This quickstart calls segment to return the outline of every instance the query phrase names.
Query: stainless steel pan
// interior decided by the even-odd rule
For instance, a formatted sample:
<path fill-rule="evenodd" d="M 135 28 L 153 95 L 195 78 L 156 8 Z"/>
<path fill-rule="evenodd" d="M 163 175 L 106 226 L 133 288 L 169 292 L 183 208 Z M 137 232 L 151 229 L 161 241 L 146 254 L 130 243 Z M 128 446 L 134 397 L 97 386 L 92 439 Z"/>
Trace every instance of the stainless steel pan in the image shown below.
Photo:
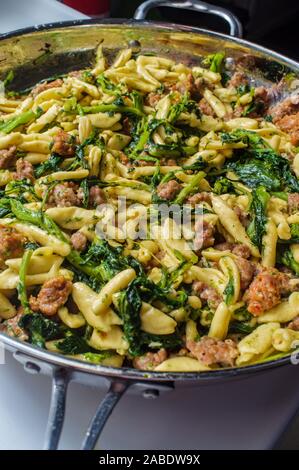
<path fill-rule="evenodd" d="M 129 46 L 144 51 L 153 52 L 180 60 L 189 64 L 195 64 L 201 56 L 221 50 L 225 51 L 227 57 L 232 61 L 246 54 L 254 55 L 257 59 L 258 67 L 252 74 L 253 81 L 260 84 L 277 81 L 286 73 L 292 72 L 299 75 L 299 64 L 274 52 L 240 39 L 242 30 L 238 19 L 228 11 L 196 0 L 178 1 L 148 0 L 137 9 L 134 20 L 111 20 L 100 22 L 96 20 L 87 20 L 41 25 L 17 31 L 0 36 L 0 78 L 12 69 L 16 72 L 13 84 L 14 89 L 24 88 L 52 75 L 89 66 L 92 61 L 98 44 L 102 43 L 106 53 L 112 57 L 119 49 Z M 13 352 L 16 359 L 24 365 L 25 370 L 31 373 L 44 373 L 52 376 L 52 395 L 45 441 L 45 449 L 57 449 L 64 420 L 65 403 L 68 383 L 73 380 L 96 385 L 105 379 L 110 383 L 110 388 L 91 421 L 82 445 L 82 449 L 93 449 L 102 430 L 115 405 L 128 388 L 137 390 L 147 398 L 155 398 L 161 393 L 182 386 L 195 386 L 214 381 L 225 381 L 263 372 L 270 368 L 279 367 L 289 363 L 289 357 L 278 360 L 240 368 L 217 370 L 212 372 L 190 373 L 171 373 L 145 372 L 127 368 L 118 369 L 86 363 L 43 350 L 0 333 L 0 338 L 7 349 Z M 146 13 L 155 6 L 166 6 L 189 9 L 209 13 L 222 17 L 228 24 L 231 36 L 191 27 L 173 24 L 157 23 L 145 21 Z"/>

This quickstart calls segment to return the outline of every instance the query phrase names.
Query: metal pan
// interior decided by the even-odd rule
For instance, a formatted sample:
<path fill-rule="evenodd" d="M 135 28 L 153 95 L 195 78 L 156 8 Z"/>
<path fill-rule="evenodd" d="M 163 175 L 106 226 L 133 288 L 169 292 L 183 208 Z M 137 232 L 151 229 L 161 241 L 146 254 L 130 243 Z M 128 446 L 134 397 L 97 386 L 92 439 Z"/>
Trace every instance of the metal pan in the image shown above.
<path fill-rule="evenodd" d="M 255 56 L 257 66 L 252 73 L 253 82 L 259 84 L 269 84 L 280 79 L 284 74 L 291 72 L 299 76 L 299 64 L 279 54 L 241 39 L 242 29 L 238 19 L 229 11 L 194 0 L 178 1 L 148 0 L 137 9 L 133 20 L 110 20 L 106 21 L 86 20 L 40 25 L 6 34 L 0 36 L 0 77 L 6 76 L 7 71 L 13 69 L 16 75 L 12 85 L 15 89 L 24 88 L 52 75 L 90 66 L 94 57 L 97 46 L 101 43 L 108 57 L 113 57 L 119 49 L 130 46 L 139 50 L 157 53 L 191 64 L 196 64 L 201 56 L 221 50 L 225 51 L 231 62 L 247 54 Z M 117 402 L 128 389 L 136 389 L 147 398 L 153 398 L 166 391 L 176 387 L 202 385 L 216 381 L 225 381 L 244 377 L 288 364 L 290 357 L 245 367 L 197 373 L 172 373 L 144 372 L 129 368 L 115 368 L 86 363 L 43 350 L 0 333 L 0 339 L 8 350 L 12 351 L 16 359 L 24 365 L 25 370 L 31 373 L 44 373 L 52 376 L 52 394 L 44 449 L 57 449 L 63 424 L 68 383 L 73 380 L 95 385 L 106 379 L 110 385 L 109 391 L 97 410 L 91 421 L 82 445 L 82 449 L 93 449 L 106 422 Z M 195 10 L 219 16 L 227 22 L 230 30 L 230 36 L 188 26 L 144 21 L 149 9 L 157 6 L 165 6 Z"/>

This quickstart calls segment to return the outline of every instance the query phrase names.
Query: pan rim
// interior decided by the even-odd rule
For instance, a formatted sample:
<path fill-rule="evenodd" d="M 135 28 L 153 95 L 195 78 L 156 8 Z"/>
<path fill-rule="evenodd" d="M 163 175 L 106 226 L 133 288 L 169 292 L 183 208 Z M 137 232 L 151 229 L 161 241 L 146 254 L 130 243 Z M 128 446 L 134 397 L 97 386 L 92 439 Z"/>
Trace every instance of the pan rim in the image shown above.
<path fill-rule="evenodd" d="M 74 371 L 105 377 L 142 381 L 161 381 L 166 382 L 193 381 L 200 382 L 245 376 L 290 364 L 290 358 L 291 354 L 279 359 L 245 366 L 198 372 L 175 372 L 141 371 L 131 368 L 117 368 L 98 365 L 70 358 L 57 353 L 48 351 L 24 342 L 0 332 L 0 338 L 9 350 L 18 351 L 27 355 L 33 358 L 55 366 L 68 367 Z M 61 30 L 64 28 L 96 26 L 138 28 L 154 28 L 165 32 L 170 31 L 200 34 L 224 40 L 241 45 L 246 46 L 252 50 L 268 56 L 293 68 L 299 72 L 299 66 L 298 62 L 272 50 L 243 39 L 233 37 L 226 34 L 220 33 L 197 27 L 193 27 L 181 24 L 127 19 L 112 19 L 83 19 L 40 24 L 0 34 L 0 41 L 43 31 L 55 29 Z"/>
<path fill-rule="evenodd" d="M 224 39 L 236 44 L 246 46 L 256 51 L 285 63 L 294 68 L 299 72 L 299 62 L 284 55 L 250 41 L 244 39 L 231 36 L 227 34 L 212 31 L 207 29 L 175 23 L 160 22 L 147 20 L 142 20 L 115 18 L 112 19 L 108 18 L 101 19 L 93 18 L 88 19 L 82 19 L 40 24 L 11 31 L 6 33 L 0 34 L 0 41 L 33 33 L 55 29 L 59 29 L 75 27 L 101 26 L 124 27 L 131 28 L 136 27 L 141 29 L 144 28 L 155 28 L 162 31 L 173 31 L 179 33 L 190 33 L 201 34 L 215 38 Z"/>

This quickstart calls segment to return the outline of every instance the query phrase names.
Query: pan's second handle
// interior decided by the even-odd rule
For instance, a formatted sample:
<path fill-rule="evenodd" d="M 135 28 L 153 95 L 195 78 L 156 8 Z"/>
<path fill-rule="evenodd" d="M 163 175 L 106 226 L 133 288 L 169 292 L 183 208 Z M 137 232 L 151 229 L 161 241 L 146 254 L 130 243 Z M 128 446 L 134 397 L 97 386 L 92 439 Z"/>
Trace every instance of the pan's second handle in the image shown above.
<path fill-rule="evenodd" d="M 134 19 L 139 20 L 144 20 L 150 10 L 156 7 L 167 7 L 174 8 L 191 10 L 203 13 L 206 13 L 218 16 L 220 17 L 228 23 L 230 28 L 230 35 L 232 36 L 242 38 L 242 26 L 239 20 L 233 13 L 226 9 L 221 7 L 197 0 L 172 1 L 168 0 L 147 0 L 138 7 L 134 15 Z"/>
<path fill-rule="evenodd" d="M 81 450 L 93 450 L 104 428 L 107 421 L 118 402 L 123 395 L 126 391 L 129 385 L 127 381 L 112 380 L 110 384 L 109 390 L 99 405 L 94 416 L 91 420 L 82 444 Z"/>
<path fill-rule="evenodd" d="M 68 385 L 69 381 L 69 375 L 66 369 L 61 368 L 53 370 L 52 383 L 52 387 L 51 400 L 47 425 L 44 443 L 44 450 L 57 450 L 59 443 L 64 421 L 67 390 Z"/>

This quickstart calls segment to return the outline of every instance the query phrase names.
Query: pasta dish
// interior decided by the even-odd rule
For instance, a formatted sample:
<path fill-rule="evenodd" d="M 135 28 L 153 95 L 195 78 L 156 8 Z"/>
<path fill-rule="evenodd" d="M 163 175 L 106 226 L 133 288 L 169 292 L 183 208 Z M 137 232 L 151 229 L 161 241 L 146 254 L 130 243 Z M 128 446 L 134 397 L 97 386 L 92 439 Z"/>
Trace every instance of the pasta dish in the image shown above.
<path fill-rule="evenodd" d="M 255 66 L 254 57 L 245 55 L 234 62 L 221 52 L 198 59 L 197 63 L 180 63 L 166 57 L 137 53 L 132 49 L 121 50 L 111 61 L 99 46 L 94 65 L 89 69 L 75 71 L 39 82 L 32 88 L 16 92 L 8 91 L 14 77 L 11 71 L 4 81 L 5 90 L 0 100 L 0 331 L 53 352 L 101 365 L 159 371 L 206 371 L 224 367 L 243 366 L 284 356 L 295 350 L 299 343 L 299 108 L 298 80 L 292 73 L 266 88 L 251 78 L 250 70 Z"/>

